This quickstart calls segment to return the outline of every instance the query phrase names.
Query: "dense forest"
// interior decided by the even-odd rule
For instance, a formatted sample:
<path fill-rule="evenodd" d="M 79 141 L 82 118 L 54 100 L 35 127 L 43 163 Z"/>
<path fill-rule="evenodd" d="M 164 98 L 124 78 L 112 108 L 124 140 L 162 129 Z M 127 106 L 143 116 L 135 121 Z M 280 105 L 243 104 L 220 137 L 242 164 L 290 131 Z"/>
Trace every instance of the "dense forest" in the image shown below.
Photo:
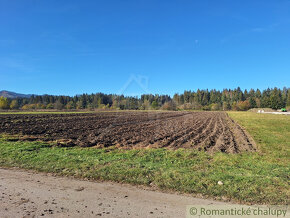
<path fill-rule="evenodd" d="M 239 87 L 235 89 L 224 89 L 223 91 L 213 90 L 184 91 L 184 94 L 175 94 L 172 98 L 168 95 L 149 94 L 145 94 L 140 97 L 130 97 L 122 95 L 108 94 L 99 93 L 93 94 L 87 94 L 77 95 L 73 97 L 69 96 L 39 95 L 33 95 L 28 98 L 24 98 L 8 99 L 0 96 L 0 109 L 22 109 L 26 110 L 31 109 L 56 109 L 60 110 L 65 109 L 109 109 L 132 110 L 146 110 L 151 109 L 156 110 L 160 109 L 167 110 L 235 110 L 242 111 L 254 108 L 265 108 L 280 109 L 284 107 L 290 107 L 290 88 L 285 87 L 282 89 L 276 88 L 263 90 L 263 91 L 251 89 L 242 91 Z"/>

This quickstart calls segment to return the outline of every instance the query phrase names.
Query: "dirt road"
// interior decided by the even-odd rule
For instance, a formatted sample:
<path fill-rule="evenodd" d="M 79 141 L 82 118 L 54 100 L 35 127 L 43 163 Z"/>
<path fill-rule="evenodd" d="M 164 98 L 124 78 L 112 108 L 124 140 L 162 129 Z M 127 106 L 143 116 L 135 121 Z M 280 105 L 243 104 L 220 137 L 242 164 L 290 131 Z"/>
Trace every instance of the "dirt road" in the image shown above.
<path fill-rule="evenodd" d="M 98 182 L 83 181 L 70 178 L 56 177 L 40 173 L 28 172 L 23 170 L 13 169 L 0 169 L 0 217 L 75 217 L 185 217 L 186 205 L 195 204 L 209 205 L 210 204 L 223 204 L 225 203 L 201 199 L 175 194 L 162 193 L 157 191 L 146 190 L 139 187 L 134 187 L 129 185 L 125 185 L 106 182 L 102 183 Z"/>

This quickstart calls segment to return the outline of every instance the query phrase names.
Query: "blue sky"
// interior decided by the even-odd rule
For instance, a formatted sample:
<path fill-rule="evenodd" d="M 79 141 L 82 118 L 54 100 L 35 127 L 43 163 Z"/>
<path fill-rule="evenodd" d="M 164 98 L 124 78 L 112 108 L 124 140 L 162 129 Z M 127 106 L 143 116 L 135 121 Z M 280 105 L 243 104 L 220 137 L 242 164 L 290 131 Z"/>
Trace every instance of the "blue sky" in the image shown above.
<path fill-rule="evenodd" d="M 168 0 L 115 0 L 70 1 L 58 0 L 20 0 L 0 0 L 0 89 L 23 93 L 69 95 L 100 92 L 109 93 L 123 93 L 127 95 L 137 95 L 144 93 L 175 94 L 185 90 L 234 88 L 239 86 L 243 89 L 256 88 L 264 89 L 270 87 L 290 87 L 290 0 L 284 0 L 201 0 L 176 1 Z"/>

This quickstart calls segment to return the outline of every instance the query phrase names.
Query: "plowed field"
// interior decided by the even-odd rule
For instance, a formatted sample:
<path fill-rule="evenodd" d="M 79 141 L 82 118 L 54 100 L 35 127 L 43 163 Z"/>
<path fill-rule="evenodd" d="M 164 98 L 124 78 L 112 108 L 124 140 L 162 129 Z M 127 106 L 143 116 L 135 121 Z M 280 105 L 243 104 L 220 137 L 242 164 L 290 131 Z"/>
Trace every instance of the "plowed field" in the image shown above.
<path fill-rule="evenodd" d="M 237 153 L 243 151 L 255 151 L 256 147 L 254 142 L 248 134 L 224 112 L 103 112 L 99 113 L 69 114 L 20 114 L 0 115 L 0 134 L 4 134 L 17 135 L 17 140 L 31 140 L 54 141 L 63 146 L 79 146 L 86 147 L 90 146 L 101 147 L 106 147 L 113 146 L 127 148 L 154 147 L 155 148 L 166 147 L 174 149 L 181 148 L 195 148 L 199 150 L 204 150 L 209 152 L 220 151 L 228 153 Z"/>

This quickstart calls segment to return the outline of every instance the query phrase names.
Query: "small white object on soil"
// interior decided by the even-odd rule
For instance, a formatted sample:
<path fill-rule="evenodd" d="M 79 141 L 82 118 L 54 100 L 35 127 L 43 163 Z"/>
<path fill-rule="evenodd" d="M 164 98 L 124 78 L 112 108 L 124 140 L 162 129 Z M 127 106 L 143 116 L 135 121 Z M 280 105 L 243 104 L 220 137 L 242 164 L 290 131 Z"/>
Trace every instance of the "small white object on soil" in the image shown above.
<path fill-rule="evenodd" d="M 223 185 L 223 182 L 222 181 L 218 181 L 218 185 Z"/>

